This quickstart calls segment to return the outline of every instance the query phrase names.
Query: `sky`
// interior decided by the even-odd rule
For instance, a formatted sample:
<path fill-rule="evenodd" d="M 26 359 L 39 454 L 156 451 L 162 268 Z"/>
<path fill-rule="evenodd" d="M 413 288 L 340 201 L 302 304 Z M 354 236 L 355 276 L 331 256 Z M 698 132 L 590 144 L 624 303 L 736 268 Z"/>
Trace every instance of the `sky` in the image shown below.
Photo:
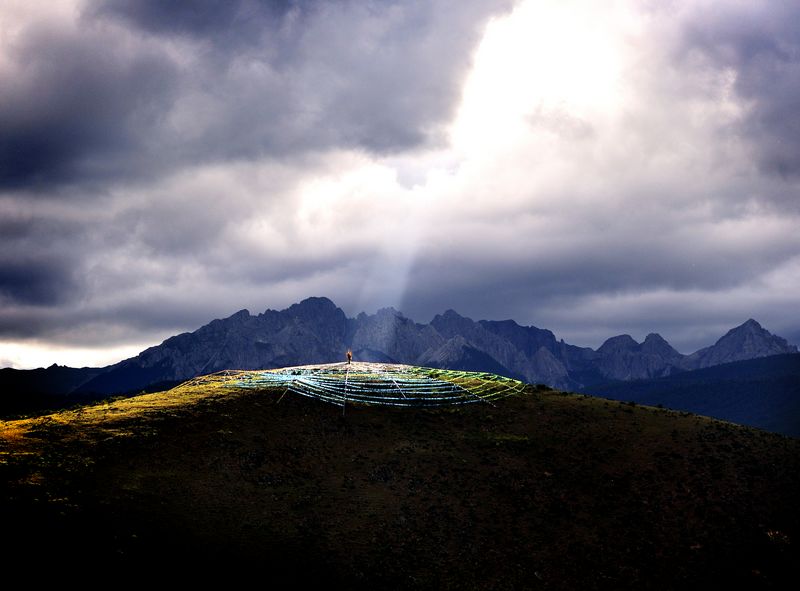
<path fill-rule="evenodd" d="M 656 331 L 685 354 L 709 344 L 750 317 L 793 343 L 800 343 L 800 8 L 796 0 L 607 0 L 253 0 L 160 2 L 155 0 L 4 0 L 0 5 L 0 366 L 105 365 L 238 310 L 282 309 L 309 296 L 328 296 L 350 316 L 391 306 L 421 323 L 450 308 L 474 319 L 507 319 L 547 329 L 574 345 L 598 347 L 609 336 L 626 333 L 639 340 Z"/>

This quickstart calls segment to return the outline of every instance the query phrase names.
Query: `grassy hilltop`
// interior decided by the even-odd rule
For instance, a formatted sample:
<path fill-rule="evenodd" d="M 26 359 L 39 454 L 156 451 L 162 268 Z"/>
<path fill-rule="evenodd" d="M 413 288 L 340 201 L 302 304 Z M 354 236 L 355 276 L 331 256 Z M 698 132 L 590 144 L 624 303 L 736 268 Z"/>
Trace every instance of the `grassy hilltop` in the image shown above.
<path fill-rule="evenodd" d="M 432 409 L 347 405 L 344 415 L 340 407 L 289 393 L 281 386 L 250 388 L 236 386 L 259 372 L 240 372 L 188 383 L 171 390 L 38 417 L 0 422 L 0 520 L 6 538 L 5 563 L 108 567 L 139 575 L 164 567 L 185 573 L 258 571 L 261 582 L 318 583 L 330 588 L 477 589 L 669 589 L 742 583 L 752 588 L 784 588 L 796 581 L 800 542 L 800 441 L 693 415 L 524 386 L 495 401 Z M 490 375 L 460 373 L 462 386 L 498 393 Z"/>

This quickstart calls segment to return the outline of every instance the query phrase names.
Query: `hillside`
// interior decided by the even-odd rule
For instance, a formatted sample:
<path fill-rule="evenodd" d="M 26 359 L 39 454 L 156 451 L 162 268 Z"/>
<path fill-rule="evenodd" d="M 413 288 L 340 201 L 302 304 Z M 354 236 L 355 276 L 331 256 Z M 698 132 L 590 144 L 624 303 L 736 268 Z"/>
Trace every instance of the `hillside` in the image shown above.
<path fill-rule="evenodd" d="M 800 438 L 800 354 L 786 354 L 729 363 L 703 369 L 676 374 L 658 379 L 611 383 L 587 388 L 585 392 L 608 398 L 655 406 L 659 404 L 669 408 L 683 410 L 744 424 Z"/>
<path fill-rule="evenodd" d="M 46 564 L 60 577 L 84 577 L 82 564 L 91 563 L 91 572 L 149 578 L 161 567 L 188 580 L 216 573 L 231 579 L 253 571 L 261 584 L 324 584 L 326 588 L 377 589 L 666 589 L 743 585 L 753 589 L 787 588 L 794 578 L 800 532 L 800 441 L 701 417 L 526 386 L 521 392 L 495 401 L 436 409 L 398 408 L 352 405 L 342 408 L 286 392 L 284 387 L 245 388 L 242 372 L 183 385 L 175 389 L 31 419 L 0 422 L 0 481 L 5 482 L 0 517 L 8 545 L 6 564 Z M 477 385 L 491 376 L 472 376 Z"/>

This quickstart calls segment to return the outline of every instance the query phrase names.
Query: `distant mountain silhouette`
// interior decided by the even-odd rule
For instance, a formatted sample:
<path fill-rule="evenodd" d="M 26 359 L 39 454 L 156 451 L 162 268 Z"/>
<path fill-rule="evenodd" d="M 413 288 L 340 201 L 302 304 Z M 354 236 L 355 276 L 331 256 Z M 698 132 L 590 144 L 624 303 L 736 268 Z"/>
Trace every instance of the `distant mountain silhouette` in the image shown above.
<path fill-rule="evenodd" d="M 474 321 L 451 310 L 437 316 L 428 324 L 418 324 L 392 308 L 383 308 L 373 315 L 361 314 L 351 319 L 328 298 L 312 297 L 281 311 L 269 310 L 254 316 L 244 309 L 226 318 L 213 321 L 191 333 L 178 334 L 134 357 L 105 368 L 69 370 L 77 373 L 58 386 L 60 396 L 86 397 L 159 390 L 193 377 L 225 369 L 259 369 L 342 360 L 345 350 L 352 349 L 355 359 L 487 371 L 567 390 L 583 391 L 612 380 L 626 381 L 655 378 L 732 361 L 796 352 L 797 348 L 762 328 L 752 319 L 726 333 L 716 344 L 684 357 L 657 334 L 650 334 L 641 345 L 627 334 L 608 339 L 598 350 L 571 345 L 557 339 L 551 331 L 531 326 L 522 326 L 513 321 Z M 35 374 L 17 371 L 10 378 L 4 369 L 0 381 L 4 394 L 0 404 L 6 413 L 21 406 L 7 404 L 34 391 L 46 391 L 55 378 L 53 367 Z"/>
<path fill-rule="evenodd" d="M 20 370 L 9 368 L 0 369 L 0 413 L 5 414 L 23 412 L 37 409 L 57 409 L 97 398 L 93 394 L 77 392 L 82 386 L 97 376 L 105 372 L 107 368 L 71 368 L 54 364 L 46 369 Z"/>
<path fill-rule="evenodd" d="M 792 353 L 739 361 L 671 375 L 663 378 L 612 383 L 590 387 L 585 392 L 611 399 L 682 410 L 748 425 L 800 438 L 800 354 Z"/>
<path fill-rule="evenodd" d="M 689 369 L 694 369 L 710 367 L 726 363 L 751 359 L 786 353 L 797 352 L 797 347 L 789 345 L 786 340 L 780 337 L 773 335 L 762 327 L 757 321 L 750 319 L 743 324 L 731 330 L 718 340 L 715 345 L 698 351 L 687 357 L 683 360 L 682 367 Z"/>

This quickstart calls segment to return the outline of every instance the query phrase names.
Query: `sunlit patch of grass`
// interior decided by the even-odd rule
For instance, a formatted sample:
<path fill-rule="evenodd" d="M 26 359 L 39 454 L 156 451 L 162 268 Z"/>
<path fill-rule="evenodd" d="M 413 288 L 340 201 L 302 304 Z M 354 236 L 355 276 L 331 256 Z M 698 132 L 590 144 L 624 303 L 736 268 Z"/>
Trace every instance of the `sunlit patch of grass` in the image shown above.
<path fill-rule="evenodd" d="M 143 419 L 155 419 L 173 417 L 189 411 L 195 406 L 220 397 L 229 396 L 237 391 L 222 387 L 234 372 L 228 372 L 224 375 L 207 376 L 200 381 L 192 380 L 167 391 L 114 400 L 109 400 L 47 415 L 0 422 L 0 447 L 5 455 L 26 453 L 27 449 L 38 447 L 36 440 L 57 435 L 64 441 L 92 438 L 98 440 L 113 438 L 127 438 L 141 433 L 139 426 Z"/>
<path fill-rule="evenodd" d="M 124 438 L 140 433 L 140 429 L 131 426 L 146 418 L 167 418 L 191 411 L 194 406 L 207 403 L 219 398 L 247 394 L 268 395 L 279 399 L 286 394 L 286 387 L 267 384 L 251 388 L 239 386 L 257 380 L 265 371 L 226 371 L 195 378 L 167 391 L 105 401 L 47 415 L 0 422 L 0 437 L 4 448 L 14 448 L 17 454 L 32 446 L 34 439 L 51 436 L 56 432 L 65 440 L 83 438 L 90 432 L 95 439 Z M 467 397 L 475 397 L 475 401 L 491 402 L 504 397 L 524 393 L 530 386 L 518 381 L 488 373 L 457 371 L 408 366 L 394 366 L 392 375 L 406 375 L 410 378 L 427 378 L 453 384 L 462 390 Z M 372 379 L 379 385 L 390 379 L 382 366 L 376 365 L 374 369 L 363 363 L 359 374 L 364 379 Z M 345 370 L 323 367 L 320 371 L 344 375 Z M 10 452 L 2 450 L 6 456 Z"/>

